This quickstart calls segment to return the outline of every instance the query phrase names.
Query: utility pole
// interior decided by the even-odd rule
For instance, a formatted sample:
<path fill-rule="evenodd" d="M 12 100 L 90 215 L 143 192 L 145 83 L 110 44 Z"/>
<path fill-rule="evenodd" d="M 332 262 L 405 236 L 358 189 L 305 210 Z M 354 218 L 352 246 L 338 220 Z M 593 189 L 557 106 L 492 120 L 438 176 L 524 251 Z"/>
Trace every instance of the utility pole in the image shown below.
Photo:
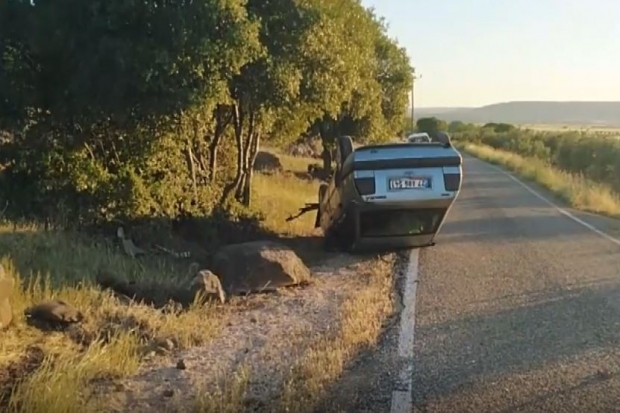
<path fill-rule="evenodd" d="M 411 123 L 412 131 L 415 130 L 416 125 L 415 122 L 414 109 L 415 105 L 414 103 L 415 81 L 418 79 L 422 78 L 422 75 L 416 75 L 415 70 L 415 68 L 412 68 L 412 73 L 413 77 L 411 93 Z"/>

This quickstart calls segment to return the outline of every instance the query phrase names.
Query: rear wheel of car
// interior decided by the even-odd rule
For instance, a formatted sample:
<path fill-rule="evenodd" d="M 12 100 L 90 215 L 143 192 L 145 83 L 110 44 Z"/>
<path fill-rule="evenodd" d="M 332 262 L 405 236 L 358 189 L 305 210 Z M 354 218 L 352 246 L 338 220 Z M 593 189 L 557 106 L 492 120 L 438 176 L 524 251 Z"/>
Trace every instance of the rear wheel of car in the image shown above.
<path fill-rule="evenodd" d="M 326 252 L 343 252 L 347 253 L 350 252 L 355 240 L 355 222 L 353 212 L 347 211 L 343 221 L 337 225 L 333 225 L 325 235 L 324 240 L 324 247 Z"/>
<path fill-rule="evenodd" d="M 337 235 L 332 231 L 334 230 L 328 230 L 324 235 L 323 243 L 323 247 L 325 252 L 339 252 L 338 245 L 338 239 Z"/>

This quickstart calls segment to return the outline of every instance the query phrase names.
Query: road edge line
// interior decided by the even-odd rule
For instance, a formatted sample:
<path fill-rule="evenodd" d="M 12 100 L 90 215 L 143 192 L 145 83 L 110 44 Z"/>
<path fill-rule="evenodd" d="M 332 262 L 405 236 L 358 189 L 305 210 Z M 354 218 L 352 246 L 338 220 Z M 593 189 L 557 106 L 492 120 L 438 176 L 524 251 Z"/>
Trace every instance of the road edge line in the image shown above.
<path fill-rule="evenodd" d="M 403 308 L 400 315 L 400 319 L 398 343 L 398 358 L 402 361 L 398 376 L 398 383 L 397 390 L 392 392 L 390 413 L 411 413 L 412 409 L 413 395 L 413 379 L 412 375 L 413 371 L 414 342 L 415 334 L 415 313 L 419 266 L 419 249 L 414 249 L 410 252 L 407 266 L 405 272 L 404 289 L 402 301 Z"/>
<path fill-rule="evenodd" d="M 605 239 L 619 246 L 620 246 L 620 239 L 614 237 L 597 228 L 593 225 L 579 218 L 566 209 L 554 203 L 528 185 L 508 171 L 498 166 L 482 160 L 473 156 L 472 158 L 496 170 L 501 172 L 517 183 L 539 199 L 546 203 L 553 208 L 566 217 L 590 230 Z"/>

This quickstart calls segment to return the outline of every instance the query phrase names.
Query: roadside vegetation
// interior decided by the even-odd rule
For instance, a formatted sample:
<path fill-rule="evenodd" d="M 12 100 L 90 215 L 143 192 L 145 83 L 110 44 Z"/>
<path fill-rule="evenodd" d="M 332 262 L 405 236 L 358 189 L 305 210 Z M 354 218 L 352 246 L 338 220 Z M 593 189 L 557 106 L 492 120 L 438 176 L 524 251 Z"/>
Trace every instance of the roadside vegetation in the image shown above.
<path fill-rule="evenodd" d="M 549 131 L 533 130 L 508 124 L 494 123 L 479 126 L 457 122 L 447 123 L 435 118 L 418 119 L 418 128 L 432 133 L 437 130 L 447 130 L 451 132 L 454 142 L 465 151 L 484 160 L 503 166 L 523 177 L 541 185 L 577 209 L 620 218 L 620 137 L 604 133 L 576 131 Z"/>
<path fill-rule="evenodd" d="M 384 22 L 355 0 L 336 3 L 324 0 L 204 0 L 188 2 L 129 2 L 122 0 L 39 2 L 12 0 L 0 2 L 0 260 L 7 276 L 15 280 L 11 299 L 13 319 L 0 340 L 0 411 L 31 413 L 100 411 L 108 400 L 100 385 L 135 374 L 150 359 L 211 342 L 221 334 L 234 310 L 215 303 L 195 301 L 187 311 L 171 305 L 148 305 L 102 290 L 97 281 L 106 275 L 146 284 L 161 292 L 189 281 L 197 269 L 208 268 L 214 253 L 223 245 L 267 238 L 305 240 L 300 251 L 312 249 L 313 216 L 309 214 L 289 223 L 285 219 L 306 202 L 315 201 L 318 185 L 307 166 L 317 163 L 329 174 L 335 137 L 348 133 L 359 143 L 386 141 L 403 132 L 412 69 L 404 49 L 387 36 Z M 325 385 L 338 374 L 357 349 L 372 343 L 391 307 L 387 262 L 379 259 L 367 269 L 366 289 L 346 299 L 334 325 L 339 327 L 312 345 L 294 367 L 283 393 L 283 407 L 297 409 L 299 400 L 316 401 Z M 43 330 L 28 323 L 24 311 L 48 299 L 61 299 L 79 310 L 84 321 L 60 331 Z M 230 371 L 229 386 L 220 393 L 200 392 L 194 411 L 233 411 L 244 403 L 244 384 L 251 380 L 241 371 Z M 158 244 L 171 250 L 192 252 L 189 260 L 163 254 L 137 259 L 124 254 L 115 235 L 121 225 L 137 245 Z M 287 155 L 289 147 L 310 142 L 323 151 L 313 158 Z M 262 153 L 272 153 L 281 163 L 281 169 L 262 171 L 256 163 Z"/>

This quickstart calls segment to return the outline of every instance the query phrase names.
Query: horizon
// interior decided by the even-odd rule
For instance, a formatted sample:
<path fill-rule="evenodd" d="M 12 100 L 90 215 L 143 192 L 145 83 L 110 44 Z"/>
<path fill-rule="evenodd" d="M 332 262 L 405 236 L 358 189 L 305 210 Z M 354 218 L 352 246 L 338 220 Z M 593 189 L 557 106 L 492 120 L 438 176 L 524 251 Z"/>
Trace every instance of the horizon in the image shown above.
<path fill-rule="evenodd" d="M 473 109 L 486 107 L 496 105 L 508 104 L 517 103 L 545 103 L 549 104 L 562 103 L 578 103 L 582 104 L 599 103 L 616 103 L 620 104 L 620 99 L 615 100 L 518 100 L 495 102 L 485 104 L 476 106 L 465 106 L 461 105 L 457 106 L 424 106 L 416 105 L 415 110 L 426 109 Z M 409 110 L 411 107 L 409 105 Z"/>
<path fill-rule="evenodd" d="M 620 37 L 620 3 L 609 0 L 593 0 L 587 3 L 558 0 L 535 1 L 527 0 L 511 3 L 502 3 L 490 0 L 479 0 L 475 2 L 417 0 L 410 2 L 402 0 L 361 0 L 364 6 L 373 8 L 378 16 L 385 18 L 390 36 L 406 49 L 412 65 L 421 77 L 415 84 L 415 107 L 467 107 L 472 108 L 513 101 L 573 101 L 600 102 L 620 100 L 620 48 L 615 39 Z"/>

